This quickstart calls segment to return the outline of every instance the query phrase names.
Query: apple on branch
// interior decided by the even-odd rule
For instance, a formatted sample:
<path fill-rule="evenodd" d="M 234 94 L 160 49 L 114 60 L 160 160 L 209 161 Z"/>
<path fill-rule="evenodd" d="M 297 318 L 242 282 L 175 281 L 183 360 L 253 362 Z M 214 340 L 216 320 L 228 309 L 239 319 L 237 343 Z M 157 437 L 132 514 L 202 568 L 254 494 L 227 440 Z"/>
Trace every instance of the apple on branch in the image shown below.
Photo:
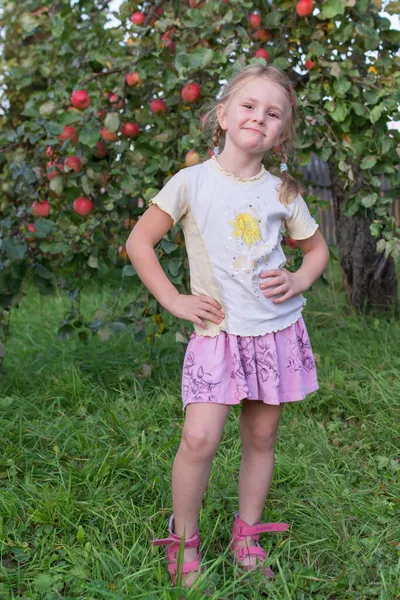
<path fill-rule="evenodd" d="M 60 143 L 63 143 L 69 140 L 71 140 L 72 144 L 75 145 L 78 143 L 78 135 L 77 131 L 74 127 L 67 125 L 65 125 L 63 130 L 61 134 L 59 135 L 59 139 Z"/>
<path fill-rule="evenodd" d="M 73 204 L 73 208 L 76 213 L 82 216 L 85 216 L 91 213 L 93 209 L 94 205 L 93 204 L 88 198 L 84 197 L 79 197 L 74 200 Z"/>
<path fill-rule="evenodd" d="M 39 201 L 34 201 L 31 207 L 32 211 L 32 214 L 36 217 L 47 217 L 50 213 L 50 203 L 46 200 L 45 200 L 41 202 Z"/>
<path fill-rule="evenodd" d="M 123 124 L 121 128 L 121 132 L 124 137 L 130 138 L 134 138 L 139 134 L 140 130 L 140 128 L 138 124 L 134 122 L 127 122 Z"/>
<path fill-rule="evenodd" d="M 258 29 L 260 27 L 261 23 L 261 17 L 258 13 L 254 12 L 249 15 L 248 20 L 249 26 L 254 29 Z"/>
<path fill-rule="evenodd" d="M 162 113 L 160 114 L 165 114 L 167 109 L 167 106 L 164 100 L 160 99 L 156 99 L 152 101 L 150 105 L 150 109 L 153 114 Z"/>
<path fill-rule="evenodd" d="M 192 103 L 194 102 L 200 97 L 201 89 L 200 85 L 199 85 L 195 83 L 190 83 L 188 84 L 187 84 L 182 88 L 181 95 L 184 101 L 188 103 Z"/>
<path fill-rule="evenodd" d="M 72 94 L 71 99 L 71 103 L 75 108 L 82 109 L 89 107 L 90 103 L 90 99 L 86 91 L 84 90 L 75 90 Z"/>
<path fill-rule="evenodd" d="M 137 11 L 133 13 L 130 19 L 132 23 L 139 26 L 143 25 L 143 24 L 145 20 L 145 15 L 142 13 Z"/>
<path fill-rule="evenodd" d="M 299 0 L 296 5 L 296 11 L 299 16 L 303 17 L 312 14 L 314 7 L 314 5 L 313 0 Z"/>

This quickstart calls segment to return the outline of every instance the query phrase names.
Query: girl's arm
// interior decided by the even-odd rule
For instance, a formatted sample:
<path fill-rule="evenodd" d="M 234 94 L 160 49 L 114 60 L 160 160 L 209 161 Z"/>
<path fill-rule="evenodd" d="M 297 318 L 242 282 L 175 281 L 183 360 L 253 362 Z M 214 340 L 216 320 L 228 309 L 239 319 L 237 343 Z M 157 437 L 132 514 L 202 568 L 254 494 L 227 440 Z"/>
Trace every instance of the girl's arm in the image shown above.
<path fill-rule="evenodd" d="M 329 248 L 318 228 L 315 233 L 309 238 L 302 240 L 297 240 L 299 246 L 304 255 L 301 267 L 294 274 L 285 269 L 281 270 L 276 269 L 268 271 L 263 271 L 260 276 L 263 279 L 269 277 L 269 282 L 261 283 L 260 288 L 263 290 L 266 297 L 271 297 L 279 294 L 283 294 L 280 298 L 272 300 L 276 304 L 281 303 L 297 294 L 301 293 L 308 289 L 322 274 L 329 260 Z M 272 291 L 267 289 L 276 286 Z"/>
<path fill-rule="evenodd" d="M 137 273 L 144 284 L 166 310 L 178 317 L 191 321 L 206 329 L 206 325 L 201 318 L 206 319 L 218 324 L 223 320 L 224 316 L 221 310 L 221 305 L 215 300 L 206 296 L 182 295 L 169 280 L 162 268 L 154 251 L 154 247 L 170 229 L 174 223 L 171 216 L 154 204 L 146 210 L 132 231 L 126 243 L 126 251 Z"/>

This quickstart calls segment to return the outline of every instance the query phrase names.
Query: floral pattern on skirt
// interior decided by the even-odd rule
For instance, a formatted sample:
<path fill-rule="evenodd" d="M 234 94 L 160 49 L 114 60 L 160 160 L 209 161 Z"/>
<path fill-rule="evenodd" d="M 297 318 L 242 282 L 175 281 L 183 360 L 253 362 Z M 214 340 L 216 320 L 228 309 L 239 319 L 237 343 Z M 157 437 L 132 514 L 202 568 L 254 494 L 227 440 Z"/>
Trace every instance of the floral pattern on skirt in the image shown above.
<path fill-rule="evenodd" d="M 318 389 L 318 384 L 314 357 L 303 316 L 297 322 L 280 331 L 259 336 L 239 336 L 222 332 L 217 337 L 200 336 L 195 333 L 191 336 L 184 359 L 182 382 L 182 394 L 184 409 L 189 403 L 206 402 L 231 405 L 240 403 L 243 399 L 260 400 L 268 404 L 278 405 L 283 402 L 288 402 L 302 400 L 310 393 Z"/>

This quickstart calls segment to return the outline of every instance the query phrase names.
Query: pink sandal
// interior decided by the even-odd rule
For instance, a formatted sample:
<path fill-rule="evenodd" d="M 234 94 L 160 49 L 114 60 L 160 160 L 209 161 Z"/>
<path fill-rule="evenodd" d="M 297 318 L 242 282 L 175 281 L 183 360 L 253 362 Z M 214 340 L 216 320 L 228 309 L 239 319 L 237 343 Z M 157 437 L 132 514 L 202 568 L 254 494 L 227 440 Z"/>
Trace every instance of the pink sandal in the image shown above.
<path fill-rule="evenodd" d="M 259 568 L 263 564 L 267 557 L 267 552 L 259 545 L 260 534 L 266 532 L 281 532 L 288 531 L 289 525 L 285 523 L 267 523 L 263 524 L 259 523 L 251 526 L 246 523 L 239 518 L 236 512 L 232 529 L 230 541 L 231 550 L 234 555 L 235 563 L 244 570 L 249 571 Z M 247 557 L 257 557 L 257 566 L 243 565 L 242 561 Z M 238 547 L 238 542 L 243 542 L 249 535 L 254 542 L 254 545 L 242 547 Z M 271 568 L 267 566 L 263 571 L 264 577 L 275 577 Z"/>
<path fill-rule="evenodd" d="M 156 539 L 151 541 L 152 545 L 156 546 L 167 545 L 167 552 L 168 570 L 172 579 L 173 585 L 176 586 L 178 564 L 177 560 L 182 538 L 173 533 L 174 523 L 174 515 L 172 514 L 168 523 L 168 530 L 169 534 L 167 538 L 163 539 Z M 199 563 L 201 559 L 201 555 L 200 550 L 194 560 L 190 562 L 183 562 L 180 566 L 180 571 L 178 575 L 178 580 L 181 576 L 182 580 L 186 577 L 185 576 L 192 572 L 204 571 L 204 568 L 199 568 Z M 196 528 L 192 535 L 184 541 L 184 548 L 199 548 L 201 543 L 198 532 L 198 528 Z"/>

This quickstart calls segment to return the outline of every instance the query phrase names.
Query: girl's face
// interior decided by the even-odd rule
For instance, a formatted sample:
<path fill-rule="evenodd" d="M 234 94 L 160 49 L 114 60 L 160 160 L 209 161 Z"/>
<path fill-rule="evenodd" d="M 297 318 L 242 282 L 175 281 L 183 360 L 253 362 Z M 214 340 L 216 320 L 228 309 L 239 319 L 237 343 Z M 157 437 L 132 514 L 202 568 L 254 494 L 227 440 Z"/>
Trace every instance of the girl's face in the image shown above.
<path fill-rule="evenodd" d="M 261 77 L 249 79 L 227 103 L 218 105 L 217 114 L 221 128 L 226 132 L 226 144 L 232 144 L 238 148 L 251 154 L 263 156 L 265 152 L 282 141 L 285 124 L 285 119 L 290 109 L 286 93 L 280 85 Z"/>

